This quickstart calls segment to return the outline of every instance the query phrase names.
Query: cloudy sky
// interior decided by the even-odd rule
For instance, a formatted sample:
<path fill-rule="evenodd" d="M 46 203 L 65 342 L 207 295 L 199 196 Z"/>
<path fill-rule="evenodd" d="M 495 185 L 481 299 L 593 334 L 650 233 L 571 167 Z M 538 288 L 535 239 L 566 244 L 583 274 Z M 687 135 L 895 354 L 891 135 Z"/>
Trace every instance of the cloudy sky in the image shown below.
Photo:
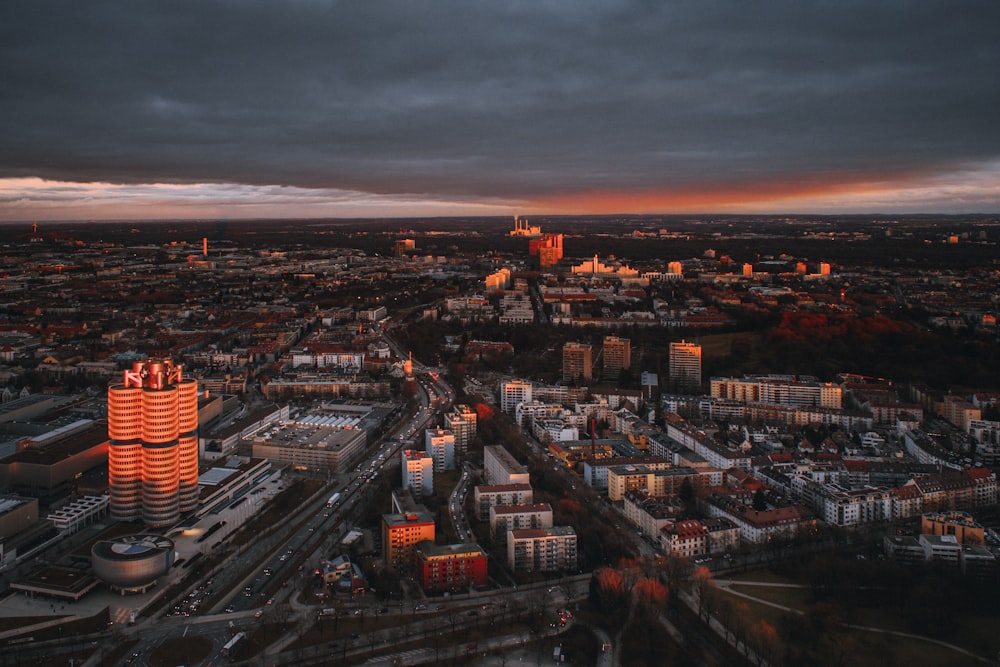
<path fill-rule="evenodd" d="M 1000 201 L 1000 2 L 907 0 L 720 2 L 709 0 L 318 1 L 312 0 L 158 2 L 5 0 L 0 10 L 0 220 L 198 218 L 708 212 L 999 212 Z"/>

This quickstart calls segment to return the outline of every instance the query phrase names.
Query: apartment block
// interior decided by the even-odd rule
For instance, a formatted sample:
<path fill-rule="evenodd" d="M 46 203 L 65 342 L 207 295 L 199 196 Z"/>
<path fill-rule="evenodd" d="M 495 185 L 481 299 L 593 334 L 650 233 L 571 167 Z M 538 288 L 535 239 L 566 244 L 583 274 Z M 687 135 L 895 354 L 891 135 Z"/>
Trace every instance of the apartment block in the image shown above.
<path fill-rule="evenodd" d="M 456 592 L 468 589 L 471 585 L 478 588 L 487 586 L 487 554 L 477 544 L 466 544 L 437 545 L 430 541 L 422 541 L 415 546 L 414 561 L 417 582 L 425 593 Z"/>
<path fill-rule="evenodd" d="M 690 558 L 708 553 L 707 531 L 700 521 L 695 519 L 685 520 L 668 522 L 660 531 L 659 536 L 661 547 L 667 554 L 684 558 Z"/>
<path fill-rule="evenodd" d="M 382 545 L 386 566 L 390 572 L 407 572 L 413 569 L 415 551 L 417 543 L 435 540 L 435 525 L 433 515 L 425 511 L 382 515 Z"/>
<path fill-rule="evenodd" d="M 500 396 L 501 410 L 506 413 L 512 414 L 519 403 L 532 401 L 532 383 L 521 380 L 513 380 L 501 383 L 500 388 Z"/>
<path fill-rule="evenodd" d="M 562 378 L 564 382 L 589 383 L 592 379 L 592 348 L 590 344 L 574 342 L 566 342 L 562 351 Z"/>
<path fill-rule="evenodd" d="M 700 345 L 684 341 L 678 342 L 670 342 L 669 349 L 669 378 L 671 385 L 679 389 L 695 391 L 701 387 L 702 379 L 701 367 L 702 349 Z"/>
<path fill-rule="evenodd" d="M 508 566 L 515 572 L 552 572 L 570 570 L 577 568 L 577 537 L 574 529 L 570 526 L 556 526 L 549 528 L 512 530 L 507 533 Z"/>
<path fill-rule="evenodd" d="M 614 336 L 606 336 L 603 341 L 602 356 L 602 377 L 612 379 L 617 379 L 622 370 L 631 369 L 631 343 L 630 339 Z"/>
<path fill-rule="evenodd" d="M 402 474 L 402 488 L 408 490 L 416 497 L 428 496 L 433 494 L 433 477 L 434 459 L 425 452 L 406 449 L 401 452 Z"/>
<path fill-rule="evenodd" d="M 498 505 L 490 508 L 489 518 L 491 533 L 494 540 L 505 538 L 508 530 L 540 528 L 550 528 L 553 524 L 553 515 L 552 508 L 547 502 L 538 504 Z"/>
<path fill-rule="evenodd" d="M 469 444 L 476 435 L 477 431 L 477 420 L 478 416 L 475 410 L 467 405 L 459 404 L 454 406 L 450 412 L 445 415 L 444 421 L 446 428 L 453 433 L 455 440 L 455 451 L 460 454 L 466 452 Z"/>
<path fill-rule="evenodd" d="M 479 485 L 474 488 L 474 503 L 477 510 L 478 519 L 482 521 L 489 521 L 491 508 L 500 505 L 518 505 L 529 504 L 533 502 L 533 491 L 530 485 L 526 483 L 519 483 L 515 484 L 485 485 Z"/>
<path fill-rule="evenodd" d="M 425 433 L 425 452 L 432 458 L 434 471 L 439 473 L 455 469 L 455 435 L 449 431 L 442 429 L 428 429 Z"/>
<path fill-rule="evenodd" d="M 485 480 L 491 484 L 530 484 L 529 474 L 526 468 L 521 464 L 502 446 L 496 445 L 484 447 L 484 466 Z"/>

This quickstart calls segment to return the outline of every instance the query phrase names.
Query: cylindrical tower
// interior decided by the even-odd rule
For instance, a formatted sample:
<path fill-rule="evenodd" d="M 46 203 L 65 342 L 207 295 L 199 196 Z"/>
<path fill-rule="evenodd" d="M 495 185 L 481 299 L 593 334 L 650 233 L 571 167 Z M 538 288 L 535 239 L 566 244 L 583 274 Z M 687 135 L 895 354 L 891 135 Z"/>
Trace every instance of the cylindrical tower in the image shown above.
<path fill-rule="evenodd" d="M 176 386 L 170 385 L 162 388 L 144 388 L 143 397 L 142 443 L 143 451 L 142 495 L 143 519 L 149 525 L 155 527 L 168 525 L 179 520 L 179 469 L 178 414 L 178 392 Z"/>
<path fill-rule="evenodd" d="M 196 509 L 199 496 L 198 477 L 199 443 L 198 438 L 198 393 L 197 382 L 189 377 L 176 384 L 178 391 L 178 429 L 179 451 L 179 495 L 180 509 L 182 513 Z"/>
<path fill-rule="evenodd" d="M 149 362 L 134 365 L 131 371 L 125 371 L 123 384 L 109 386 L 109 486 L 111 490 L 111 517 L 120 520 L 134 520 L 141 517 L 151 527 L 167 526 L 179 520 L 180 514 L 196 508 L 198 497 L 198 416 L 197 383 L 192 379 L 182 379 L 180 369 L 169 362 Z"/>
<path fill-rule="evenodd" d="M 142 448 L 141 444 L 142 402 L 142 389 L 138 387 L 128 387 L 120 384 L 110 386 L 108 391 L 109 469 L 110 517 L 118 521 L 129 521 L 139 519 L 141 514 Z"/>

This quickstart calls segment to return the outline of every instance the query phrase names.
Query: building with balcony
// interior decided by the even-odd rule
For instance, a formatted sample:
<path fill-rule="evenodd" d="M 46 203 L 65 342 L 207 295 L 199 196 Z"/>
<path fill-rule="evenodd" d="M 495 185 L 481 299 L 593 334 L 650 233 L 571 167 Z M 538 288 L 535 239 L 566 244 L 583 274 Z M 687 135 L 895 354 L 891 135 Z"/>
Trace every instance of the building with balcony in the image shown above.
<path fill-rule="evenodd" d="M 428 453 L 415 450 L 404 449 L 401 453 L 402 471 L 402 488 L 409 491 L 416 497 L 428 496 L 433 494 L 433 482 L 434 460 Z"/>
<path fill-rule="evenodd" d="M 456 452 L 462 454 L 467 451 L 469 444 L 476 435 L 478 415 L 472 407 L 462 404 L 457 404 L 445 416 L 444 421 L 446 428 L 452 432 L 455 440 L 454 447 Z"/>
<path fill-rule="evenodd" d="M 484 472 L 485 480 L 491 484 L 530 484 L 529 474 L 526 468 L 521 464 L 502 446 L 496 445 L 484 447 Z"/>
<path fill-rule="evenodd" d="M 507 539 L 508 565 L 515 573 L 526 572 L 552 572 L 574 570 L 577 566 L 577 537 L 574 529 L 570 526 L 555 526 L 547 528 L 512 530 L 508 532 Z"/>
<path fill-rule="evenodd" d="M 602 354 L 602 377 L 609 379 L 617 379 L 622 371 L 631 368 L 631 343 L 629 339 L 616 336 L 606 336 L 603 343 Z"/>
<path fill-rule="evenodd" d="M 533 491 L 529 483 L 517 483 L 515 484 L 479 485 L 474 488 L 474 503 L 477 510 L 477 518 L 482 521 L 489 521 L 491 508 L 500 505 L 518 505 L 529 504 L 533 502 Z"/>
<path fill-rule="evenodd" d="M 496 541 L 504 539 L 510 530 L 534 528 L 548 528 L 553 526 L 553 516 L 552 507 L 547 503 L 534 504 L 498 505 L 490 508 L 489 520 L 492 538 Z"/>
<path fill-rule="evenodd" d="M 487 555 L 479 545 L 466 543 L 446 545 L 438 545 L 430 541 L 422 541 L 416 545 L 414 553 L 416 580 L 425 593 L 456 592 L 467 589 L 471 586 L 478 588 L 485 587 L 488 582 L 487 569 Z"/>
<path fill-rule="evenodd" d="M 425 452 L 432 458 L 434 472 L 442 472 L 455 469 L 455 436 L 449 431 L 442 429 L 428 429 L 425 433 Z"/>
<path fill-rule="evenodd" d="M 669 378 L 671 386 L 681 390 L 696 391 L 701 388 L 702 378 L 702 349 L 700 345 L 684 341 L 678 342 L 670 342 L 669 349 Z"/>
<path fill-rule="evenodd" d="M 435 537 L 435 524 L 433 515 L 426 511 L 382 515 L 382 548 L 387 569 L 392 572 L 412 572 L 417 543 L 427 541 L 433 542 Z"/>
<path fill-rule="evenodd" d="M 562 356 L 562 381 L 567 382 L 573 382 L 587 384 L 592 380 L 592 346 L 588 343 L 568 342 L 563 345 Z"/>

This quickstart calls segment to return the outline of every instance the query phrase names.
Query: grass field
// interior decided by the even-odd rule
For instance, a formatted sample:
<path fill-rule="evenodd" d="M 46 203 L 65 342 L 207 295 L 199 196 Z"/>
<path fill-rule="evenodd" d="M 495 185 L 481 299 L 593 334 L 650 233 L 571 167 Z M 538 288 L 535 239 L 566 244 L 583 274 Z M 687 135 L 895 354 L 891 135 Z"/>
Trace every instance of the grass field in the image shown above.
<path fill-rule="evenodd" d="M 974 664 L 973 659 L 959 652 L 928 639 L 895 635 L 860 629 L 845 629 L 844 641 L 851 649 L 851 665 L 859 667 L 890 665 L 918 665 L 929 667 Z M 793 583 L 787 579 L 766 570 L 745 573 L 735 578 L 744 582 L 732 584 L 729 594 L 733 602 L 745 609 L 754 618 L 761 618 L 777 628 L 784 627 L 789 621 L 789 613 L 759 602 L 734 594 L 739 593 L 799 611 L 806 611 L 813 601 L 809 589 L 763 586 L 745 582 Z M 982 656 L 996 656 L 1000 650 L 1000 636 L 996 618 L 976 617 L 964 623 L 957 638 L 950 643 Z M 871 627 L 893 632 L 907 632 L 907 621 L 900 613 L 886 609 L 859 607 L 850 609 L 843 620 L 851 625 Z"/>
<path fill-rule="evenodd" d="M 837 642 L 849 656 L 846 663 L 854 667 L 882 667 L 918 665 L 922 667 L 953 667 L 965 665 L 979 664 L 975 659 L 928 639 L 901 636 L 845 627 Z M 735 603 L 743 606 L 752 619 L 762 619 L 774 627 L 781 628 L 787 621 L 787 612 L 737 596 L 731 596 Z M 786 594 L 795 590 L 753 587 L 758 591 L 766 590 L 770 593 L 778 591 L 780 595 L 758 597 L 783 604 L 795 596 Z M 973 644 L 955 643 L 981 655 L 989 654 Z M 840 662 L 835 658 L 831 658 L 831 665 Z M 857 623 L 859 619 L 851 618 L 850 622 Z M 787 647 L 783 647 L 780 653 L 784 654 Z"/>

